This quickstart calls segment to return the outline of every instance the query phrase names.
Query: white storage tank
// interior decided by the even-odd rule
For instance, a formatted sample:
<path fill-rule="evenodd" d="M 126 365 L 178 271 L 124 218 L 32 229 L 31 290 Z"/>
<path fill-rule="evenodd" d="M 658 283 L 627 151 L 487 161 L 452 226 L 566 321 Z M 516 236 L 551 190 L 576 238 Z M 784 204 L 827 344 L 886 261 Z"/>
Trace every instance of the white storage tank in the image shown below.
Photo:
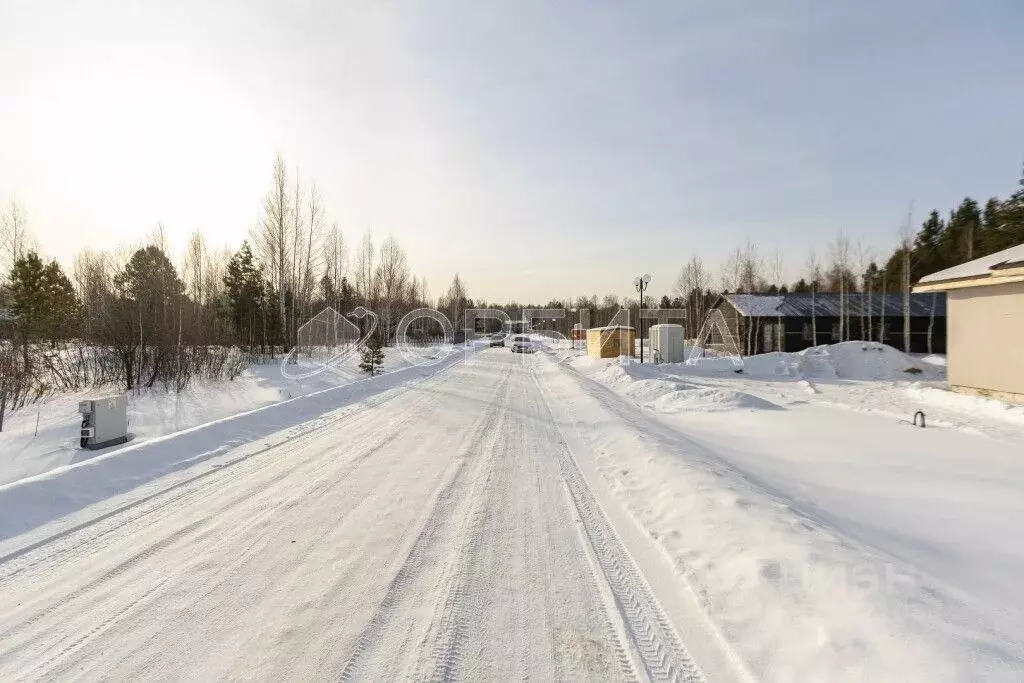
<path fill-rule="evenodd" d="M 655 324 L 650 329 L 650 347 L 653 360 L 657 363 L 677 363 L 685 361 L 685 356 L 683 327 L 678 324 Z"/>

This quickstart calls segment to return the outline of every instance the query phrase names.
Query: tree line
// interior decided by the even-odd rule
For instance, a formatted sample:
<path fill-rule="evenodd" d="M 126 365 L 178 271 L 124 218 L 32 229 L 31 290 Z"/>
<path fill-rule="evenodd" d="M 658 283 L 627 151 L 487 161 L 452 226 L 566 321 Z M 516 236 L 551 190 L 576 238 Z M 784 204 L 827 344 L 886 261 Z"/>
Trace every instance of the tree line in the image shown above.
<path fill-rule="evenodd" d="M 839 339 L 850 339 L 856 326 L 849 324 L 848 296 L 854 294 L 881 301 L 896 297 L 909 298 L 912 285 L 926 275 L 1024 242 L 1024 173 L 1015 192 L 1005 199 L 989 198 L 983 206 L 968 196 L 944 218 L 938 209 L 930 211 L 924 223 L 914 232 L 909 215 L 899 228 L 895 246 L 887 253 L 878 253 L 868 244 L 853 241 L 843 230 L 836 233 L 821 254 L 811 248 L 801 266 L 802 273 L 796 281 L 787 281 L 782 253 L 764 254 L 750 238 L 743 245 L 732 250 L 717 269 L 708 266 L 700 255 L 694 254 L 682 265 L 668 292 L 659 297 L 645 295 L 642 308 L 669 311 L 681 309 L 686 317 L 682 322 L 687 338 L 695 338 L 719 296 L 723 294 L 767 294 L 806 293 L 812 297 L 818 293 L 838 294 L 841 307 Z M 637 298 L 593 294 L 564 299 L 553 298 L 543 305 L 510 303 L 499 306 L 515 320 L 527 308 L 563 308 L 577 313 L 541 324 L 567 335 L 573 324 L 582 320 L 581 310 L 592 327 L 627 320 L 618 311 L 625 309 L 634 325 L 639 318 L 641 303 Z M 861 323 L 860 330 L 870 330 L 872 326 Z M 904 324 L 905 333 L 909 333 L 909 324 Z"/>
<path fill-rule="evenodd" d="M 175 258 L 159 223 L 142 246 L 105 251 L 85 250 L 76 255 L 68 273 L 55 259 L 46 259 L 34 245 L 24 209 L 13 201 L 0 212 L 0 405 L 0 429 L 3 410 L 18 407 L 49 392 L 112 384 L 131 390 L 159 386 L 181 391 L 196 377 L 234 379 L 249 363 L 269 361 L 293 351 L 301 325 L 328 306 L 344 314 L 362 304 L 378 314 L 380 342 L 388 343 L 401 316 L 415 307 L 433 305 L 426 280 L 410 271 L 406 252 L 391 234 L 378 243 L 371 232 L 363 234 L 350 257 L 347 241 L 335 221 L 328 226 L 324 204 L 315 182 L 304 185 L 279 156 L 274 160 L 270 184 L 257 221 L 237 250 L 211 248 L 200 231 L 190 235 L 184 253 Z M 456 315 L 473 304 L 458 273 L 440 299 L 441 307 Z M 422 323 L 412 333 L 433 334 L 440 331 Z"/>
<path fill-rule="evenodd" d="M 785 282 L 782 255 L 776 252 L 766 258 L 751 240 L 729 253 L 716 276 L 696 254 L 681 267 L 671 292 L 645 305 L 663 308 L 687 309 L 687 335 L 695 336 L 718 295 L 729 293 L 784 294 L 790 292 L 839 294 L 842 303 L 846 294 L 857 293 L 870 297 L 909 297 L 911 286 L 926 275 L 1024 243 L 1024 176 L 1023 172 L 1016 189 L 1008 198 L 991 197 L 983 205 L 967 196 L 944 217 L 939 209 L 931 210 L 919 228 L 914 232 L 909 215 L 900 227 L 895 246 L 887 253 L 877 254 L 868 244 L 852 242 L 845 232 L 839 230 L 822 255 L 811 249 L 802 265 L 802 275 L 794 282 Z M 848 338 L 842 329 L 839 338 Z"/>
<path fill-rule="evenodd" d="M 236 250 L 211 248 L 202 233 L 192 233 L 176 267 L 162 226 L 158 224 L 144 245 L 131 249 L 80 252 L 68 272 L 35 249 L 25 210 L 14 201 L 0 211 L 0 373 L 0 412 L 49 391 L 117 383 L 130 390 L 158 385 L 181 390 L 195 377 L 232 379 L 250 362 L 268 360 L 292 352 L 303 324 L 327 306 L 345 314 L 362 304 L 379 314 L 379 342 L 391 344 L 398 320 L 415 307 L 436 305 L 454 323 L 458 340 L 466 308 L 488 308 L 486 300 L 473 300 L 458 273 L 438 299 L 432 299 L 425 279 L 412 273 L 405 251 L 392 235 L 377 243 L 371 231 L 363 234 L 352 251 L 337 222 L 328 222 L 325 204 L 314 180 L 305 185 L 279 155 L 273 162 L 269 187 L 248 237 Z M 694 338 L 717 297 L 723 293 L 829 292 L 908 297 L 911 284 L 926 274 L 1024 242 L 1024 176 L 1008 198 L 991 197 L 982 205 L 968 196 L 944 217 L 933 209 L 916 232 L 907 218 L 895 249 L 878 259 L 870 248 L 839 231 L 821 256 L 810 250 L 798 281 L 786 283 L 782 254 L 763 255 L 752 240 L 733 250 L 714 273 L 697 254 L 684 263 L 668 294 L 644 298 L 644 309 L 685 309 L 687 337 Z M 637 299 L 590 295 L 535 305 L 512 303 L 498 305 L 516 320 L 527 307 L 577 309 L 564 319 L 541 323 L 566 334 L 575 322 L 597 326 L 616 322 L 623 307 L 635 321 L 641 306 Z M 437 337 L 441 328 L 423 322 L 411 333 Z"/>

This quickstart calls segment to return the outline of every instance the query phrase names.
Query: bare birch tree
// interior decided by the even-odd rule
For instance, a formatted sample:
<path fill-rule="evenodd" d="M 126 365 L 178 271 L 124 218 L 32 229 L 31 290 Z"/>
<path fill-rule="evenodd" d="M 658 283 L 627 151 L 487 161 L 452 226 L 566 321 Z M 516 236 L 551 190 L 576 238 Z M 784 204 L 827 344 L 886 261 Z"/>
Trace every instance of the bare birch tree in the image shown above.
<path fill-rule="evenodd" d="M 187 243 L 183 267 L 183 272 L 186 288 L 186 293 L 196 306 L 200 306 L 207 302 L 204 299 L 206 281 L 205 268 L 208 258 L 206 254 L 207 250 L 204 237 L 201 232 L 197 231 L 191 234 Z"/>
<path fill-rule="evenodd" d="M 834 241 L 829 245 L 832 259 L 832 268 L 839 288 L 839 341 L 847 341 L 849 337 L 849 316 L 847 296 L 849 288 L 850 252 L 850 242 L 844 230 L 840 229 Z"/>
<path fill-rule="evenodd" d="M 819 263 L 814 249 L 810 249 L 806 262 L 807 276 L 811 292 L 811 310 L 812 346 L 818 346 L 818 341 L 816 307 L 816 297 L 821 279 L 821 272 Z"/>
<path fill-rule="evenodd" d="M 335 221 L 327 233 L 324 244 L 325 273 L 331 282 L 339 300 L 327 302 L 331 306 L 340 311 L 341 283 L 347 272 L 347 254 L 346 245 L 343 234 Z"/>
<path fill-rule="evenodd" d="M 6 209 L 0 209 L 0 255 L 3 259 L 0 264 L 3 270 L 0 274 L 0 282 L 6 281 L 16 261 L 25 255 L 28 245 L 27 217 L 23 208 L 16 200 L 12 199 Z"/>
<path fill-rule="evenodd" d="M 772 282 L 780 292 L 784 284 L 784 261 L 781 253 L 776 249 L 773 254 L 771 265 L 771 271 L 770 275 Z M 777 351 L 785 351 L 785 341 L 783 321 L 781 313 L 777 316 L 776 323 L 776 336 L 775 343 Z"/>
<path fill-rule="evenodd" d="M 456 334 L 456 340 L 462 338 L 460 332 L 464 325 L 464 314 L 468 301 L 468 292 L 465 284 L 458 273 L 456 273 L 446 292 L 439 300 L 439 308 L 448 315 Z"/>
<path fill-rule="evenodd" d="M 747 293 L 755 293 L 764 287 L 764 279 L 763 272 L 764 262 L 757 249 L 756 245 L 748 238 L 740 256 L 739 269 L 739 289 Z"/>
<path fill-rule="evenodd" d="M 294 209 L 285 162 L 281 155 L 277 155 L 274 161 L 271 188 L 264 197 L 263 214 L 251 232 L 252 242 L 259 257 L 267 269 L 271 286 L 278 293 L 278 316 L 282 332 L 288 330 L 287 325 L 284 293 L 287 287 L 288 269 L 292 245 L 290 220 Z"/>
<path fill-rule="evenodd" d="M 737 293 L 742 289 L 740 283 L 743 258 L 743 253 L 741 249 L 735 248 L 729 255 L 721 267 L 719 276 L 721 289 L 725 292 L 730 292 Z"/>
<path fill-rule="evenodd" d="M 381 317 L 385 343 L 390 340 L 397 308 L 403 295 L 409 276 L 406 254 L 392 234 L 381 243 L 379 260 L 375 280 L 380 283 L 381 301 L 383 308 Z"/>
<path fill-rule="evenodd" d="M 321 247 L 324 237 L 326 222 L 322 198 L 319 190 L 314 180 L 311 185 L 308 197 L 305 255 L 301 271 L 301 285 L 300 289 L 303 314 L 304 319 L 310 315 L 310 307 L 317 282 L 316 273 L 318 269 L 322 253 Z"/>
<path fill-rule="evenodd" d="M 362 237 L 356 254 L 355 267 L 355 281 L 357 291 L 368 307 L 374 303 L 376 296 L 376 287 L 374 279 L 375 271 L 375 247 L 372 236 L 372 232 L 368 230 Z"/>
<path fill-rule="evenodd" d="M 912 221 L 913 209 L 913 204 L 911 203 L 906 220 L 901 230 L 901 236 L 900 243 L 902 267 L 901 277 L 903 297 L 903 332 L 904 352 L 909 353 L 911 349 L 910 306 L 911 275 L 910 271 L 911 259 L 911 251 L 913 247 Z"/>
<path fill-rule="evenodd" d="M 699 255 L 693 255 L 689 261 L 682 267 L 673 287 L 673 293 L 683 301 L 687 315 L 686 319 L 687 335 L 695 337 L 702 324 L 708 308 L 707 293 L 710 284 L 709 275 Z"/>
<path fill-rule="evenodd" d="M 860 324 L 861 338 L 871 341 L 871 313 L 873 283 L 868 281 L 866 274 L 868 265 L 873 258 L 870 247 L 866 246 L 862 241 L 858 241 L 857 248 L 859 276 L 861 281 L 860 308 Z M 866 311 L 864 304 L 865 294 L 867 301 Z"/>

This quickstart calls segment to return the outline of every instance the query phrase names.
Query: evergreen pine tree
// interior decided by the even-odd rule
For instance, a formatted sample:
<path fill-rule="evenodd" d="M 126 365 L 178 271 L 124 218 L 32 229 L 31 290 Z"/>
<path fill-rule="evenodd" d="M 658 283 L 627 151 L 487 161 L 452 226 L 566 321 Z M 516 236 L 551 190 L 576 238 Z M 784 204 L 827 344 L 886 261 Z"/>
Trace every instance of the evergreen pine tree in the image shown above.
<path fill-rule="evenodd" d="M 914 241 L 911 259 L 911 279 L 915 281 L 927 274 L 947 267 L 946 262 L 946 225 L 939 216 L 938 211 L 933 210 L 922 226 Z"/>
<path fill-rule="evenodd" d="M 1001 205 L 999 215 L 1001 219 L 999 241 L 1000 241 L 999 250 L 1024 243 L 1024 173 L 1022 173 L 1018 189 Z"/>
<path fill-rule="evenodd" d="M 10 274 L 10 288 L 11 310 L 22 349 L 23 361 L 26 368 L 30 367 L 29 345 L 34 341 L 44 339 L 55 340 L 63 329 L 65 331 L 78 312 L 78 301 L 71 283 L 55 260 L 45 265 L 35 251 L 31 251 L 16 260 Z"/>
<path fill-rule="evenodd" d="M 981 216 L 977 202 L 968 197 L 964 199 L 958 208 L 950 214 L 950 218 L 940 239 L 941 264 L 936 270 L 953 266 L 975 258 L 979 253 L 977 246 L 981 223 Z"/>
<path fill-rule="evenodd" d="M 367 342 L 361 353 L 361 361 L 358 367 L 371 376 L 378 374 L 383 363 L 384 357 L 384 353 L 382 349 L 380 340 L 376 336 L 372 336 Z"/>
<path fill-rule="evenodd" d="M 1001 210 L 1001 203 L 998 198 L 992 197 L 986 203 L 982 215 L 982 222 L 978 239 L 980 250 L 979 255 L 985 255 L 999 251 L 1003 248 L 1001 238 L 1002 218 L 1000 214 Z"/>
<path fill-rule="evenodd" d="M 261 268 L 254 258 L 247 242 L 243 241 L 241 248 L 230 260 L 223 280 L 226 290 L 231 319 L 234 324 L 237 337 L 245 340 L 251 352 L 256 339 L 262 338 L 262 321 L 259 316 L 261 307 L 265 305 L 265 295 Z"/>

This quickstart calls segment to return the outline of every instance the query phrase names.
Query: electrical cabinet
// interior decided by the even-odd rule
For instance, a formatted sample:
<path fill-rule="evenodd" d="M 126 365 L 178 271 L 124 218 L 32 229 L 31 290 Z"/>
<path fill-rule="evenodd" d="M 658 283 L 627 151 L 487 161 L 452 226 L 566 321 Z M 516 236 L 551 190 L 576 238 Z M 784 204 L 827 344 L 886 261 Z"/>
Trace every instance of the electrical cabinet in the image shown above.
<path fill-rule="evenodd" d="M 82 416 L 80 439 L 80 447 L 88 449 L 98 449 L 128 442 L 127 397 L 123 393 L 104 397 L 84 400 L 79 402 L 79 412 Z"/>
<path fill-rule="evenodd" d="M 658 324 L 652 326 L 649 331 L 651 353 L 655 363 L 677 363 L 685 361 L 685 351 L 682 325 L 677 324 Z"/>

